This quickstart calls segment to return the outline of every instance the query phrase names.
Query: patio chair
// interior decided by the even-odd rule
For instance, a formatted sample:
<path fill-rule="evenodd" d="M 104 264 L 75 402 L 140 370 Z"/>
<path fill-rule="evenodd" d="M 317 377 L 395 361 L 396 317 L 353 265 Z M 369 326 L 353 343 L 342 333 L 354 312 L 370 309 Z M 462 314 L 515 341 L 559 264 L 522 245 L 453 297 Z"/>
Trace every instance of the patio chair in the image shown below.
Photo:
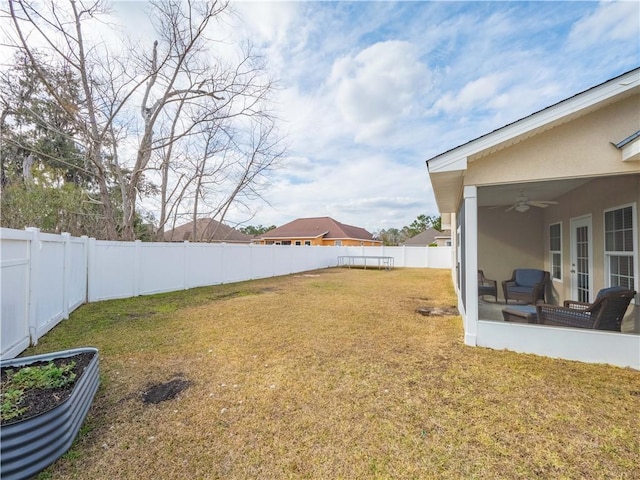
<path fill-rule="evenodd" d="M 489 279 L 484 276 L 483 270 L 478 270 L 478 295 L 484 297 L 485 295 L 489 295 L 494 296 L 497 304 L 497 281 L 495 280 Z"/>
<path fill-rule="evenodd" d="M 536 305 L 538 323 L 543 324 L 613 331 L 621 331 L 621 324 L 629 304 L 634 297 L 636 292 L 622 287 L 613 287 L 600 290 L 593 304 L 569 300 L 564 302 L 564 306 L 556 306 L 540 303 Z"/>
<path fill-rule="evenodd" d="M 511 278 L 502 282 L 503 291 L 506 305 L 510 299 L 523 301 L 528 304 L 534 304 L 541 299 L 544 303 L 545 297 L 545 289 L 550 280 L 550 272 L 534 269 L 515 269 L 512 274 Z"/>

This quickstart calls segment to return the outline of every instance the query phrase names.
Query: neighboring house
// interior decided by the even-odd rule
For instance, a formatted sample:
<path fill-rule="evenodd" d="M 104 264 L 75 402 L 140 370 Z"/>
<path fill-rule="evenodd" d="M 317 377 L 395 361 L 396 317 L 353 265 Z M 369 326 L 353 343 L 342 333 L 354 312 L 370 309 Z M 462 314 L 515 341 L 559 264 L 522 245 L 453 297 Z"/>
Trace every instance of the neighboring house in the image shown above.
<path fill-rule="evenodd" d="M 408 239 L 401 244 L 404 246 L 451 246 L 451 234 L 449 230 L 446 230 L 441 232 L 432 228 L 428 228 L 428 229 Z"/>
<path fill-rule="evenodd" d="M 560 304 L 567 299 L 592 301 L 601 288 L 619 285 L 640 291 L 639 264 L 640 178 L 640 69 L 636 69 L 430 159 L 427 165 L 443 224 L 456 232 L 453 238 L 455 260 L 452 274 L 458 294 L 459 309 L 464 319 L 465 344 L 518 351 L 589 362 L 608 363 L 640 369 L 640 295 L 636 295 L 626 314 L 621 333 L 500 321 L 502 304 L 492 311 L 478 301 L 477 269 L 482 269 L 487 277 L 497 280 L 500 295 L 500 280 L 509 279 L 514 268 L 536 268 L 551 272 L 552 280 L 547 293 L 547 303 Z"/>
<path fill-rule="evenodd" d="M 190 241 L 193 242 L 209 242 L 242 243 L 247 244 L 252 241 L 253 237 L 245 234 L 233 228 L 209 218 L 197 219 L 195 235 L 194 238 L 193 231 L 194 222 L 193 221 L 175 228 L 164 233 L 165 241 L 174 242 Z"/>
<path fill-rule="evenodd" d="M 329 217 L 318 217 L 316 218 L 300 218 L 263 234 L 257 241 L 262 244 L 313 246 L 380 246 L 382 241 L 374 239 L 373 235 L 363 228 L 343 224 Z"/>

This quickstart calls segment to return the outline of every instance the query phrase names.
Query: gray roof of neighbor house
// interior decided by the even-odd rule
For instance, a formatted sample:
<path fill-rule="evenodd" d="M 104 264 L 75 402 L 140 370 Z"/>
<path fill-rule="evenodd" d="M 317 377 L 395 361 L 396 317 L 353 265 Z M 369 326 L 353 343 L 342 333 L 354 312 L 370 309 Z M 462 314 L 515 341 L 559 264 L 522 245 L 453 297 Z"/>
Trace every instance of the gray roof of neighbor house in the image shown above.
<path fill-rule="evenodd" d="M 406 240 L 402 245 L 413 246 L 424 246 L 429 245 L 435 242 L 437 238 L 450 238 L 450 231 L 446 230 L 441 232 L 432 228 L 430 228 Z"/>
<path fill-rule="evenodd" d="M 323 237 L 326 239 L 353 239 L 360 240 L 375 241 L 372 234 L 363 228 L 349 225 L 343 224 L 329 217 L 317 217 L 313 218 L 300 218 L 265 233 L 259 238 L 264 239 L 316 238 Z"/>
<path fill-rule="evenodd" d="M 211 242 L 244 243 L 250 243 L 253 237 L 245 234 L 233 228 L 210 218 L 197 219 L 196 230 L 196 237 L 193 239 L 193 221 L 175 228 L 164 233 L 164 237 L 165 241 L 178 241 Z"/>

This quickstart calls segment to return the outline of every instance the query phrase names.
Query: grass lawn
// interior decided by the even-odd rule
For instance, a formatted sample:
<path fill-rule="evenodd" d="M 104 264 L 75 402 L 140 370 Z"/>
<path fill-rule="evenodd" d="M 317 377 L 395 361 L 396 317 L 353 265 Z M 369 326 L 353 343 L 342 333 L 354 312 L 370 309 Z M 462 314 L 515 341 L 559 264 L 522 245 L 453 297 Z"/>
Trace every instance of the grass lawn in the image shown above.
<path fill-rule="evenodd" d="M 464 346 L 461 317 L 425 317 L 414 312 L 421 306 L 449 307 L 456 304 L 449 271 L 416 269 L 375 270 L 329 269 L 304 274 L 124 300 L 102 302 L 83 306 L 24 354 L 33 354 L 80 346 L 96 346 L 100 351 L 101 386 L 84 426 L 71 451 L 37 478 L 44 479 L 269 479 L 298 478 L 321 479 L 402 478 L 555 479 L 640 479 L 640 372 L 603 365 L 594 365 Z M 175 379 L 187 381 L 190 386 L 173 400 L 148 405 L 141 400 L 150 386 Z"/>

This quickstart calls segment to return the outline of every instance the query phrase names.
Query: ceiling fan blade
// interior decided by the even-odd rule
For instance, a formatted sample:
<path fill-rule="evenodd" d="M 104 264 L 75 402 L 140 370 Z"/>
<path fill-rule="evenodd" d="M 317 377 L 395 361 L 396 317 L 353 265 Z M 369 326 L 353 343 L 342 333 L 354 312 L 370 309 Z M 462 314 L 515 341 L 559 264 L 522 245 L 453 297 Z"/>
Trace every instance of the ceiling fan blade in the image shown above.
<path fill-rule="evenodd" d="M 518 204 L 515 204 L 513 205 L 506 210 L 504 211 L 507 212 L 513 210 Z"/>
<path fill-rule="evenodd" d="M 529 201 L 528 203 L 529 205 L 541 208 L 545 208 L 551 205 L 557 205 L 558 203 L 559 202 L 551 201 Z"/>

